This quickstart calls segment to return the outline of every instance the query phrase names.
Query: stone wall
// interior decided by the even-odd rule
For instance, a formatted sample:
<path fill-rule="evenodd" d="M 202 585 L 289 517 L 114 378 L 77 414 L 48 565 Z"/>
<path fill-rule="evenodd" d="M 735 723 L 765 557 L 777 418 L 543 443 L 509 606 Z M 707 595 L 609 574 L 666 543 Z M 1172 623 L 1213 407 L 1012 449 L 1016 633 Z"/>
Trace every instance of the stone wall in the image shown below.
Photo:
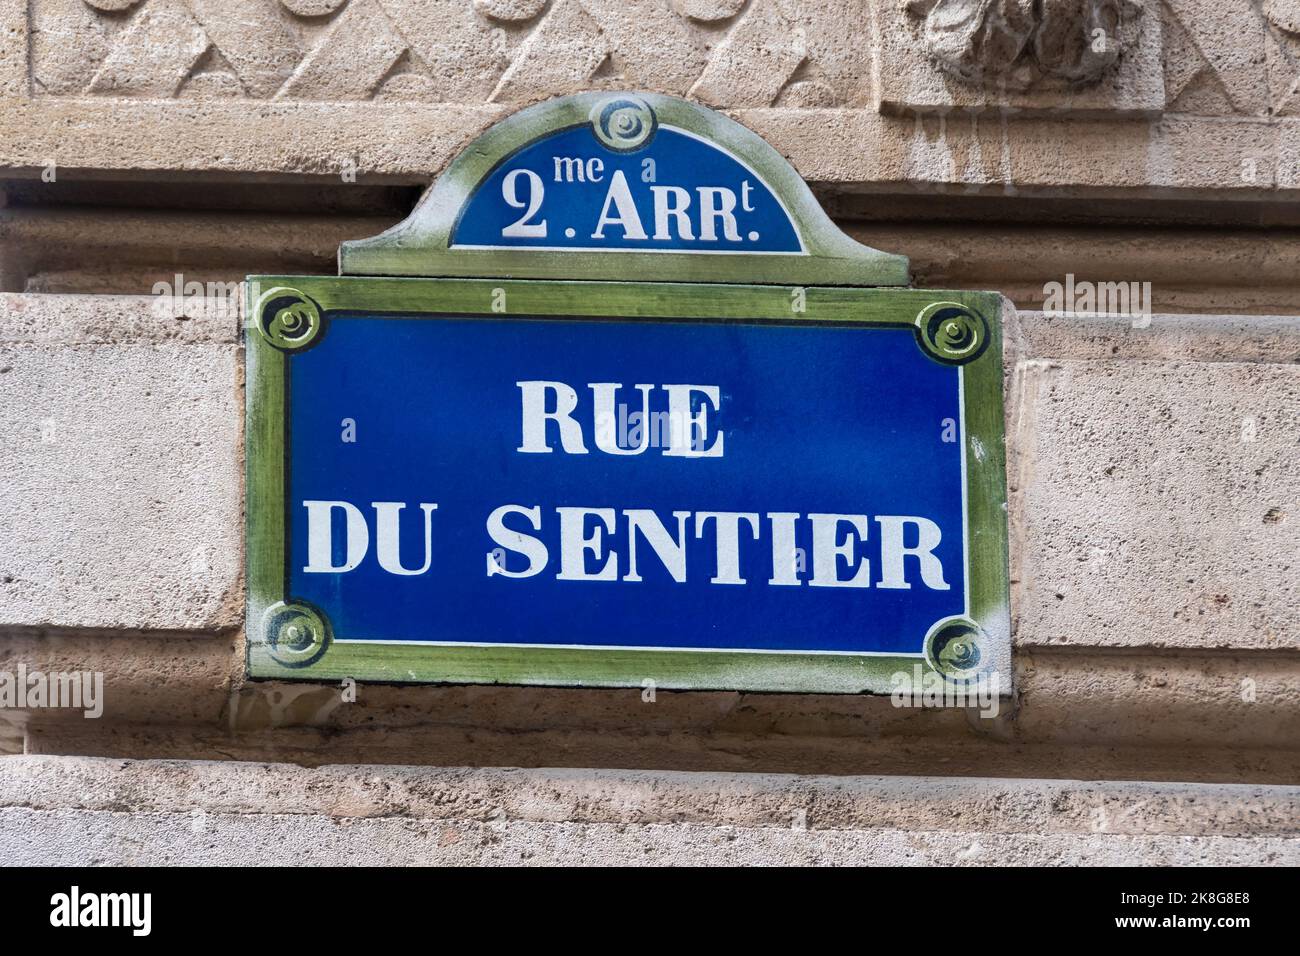
<path fill-rule="evenodd" d="M 807 179 L 864 192 L 907 185 L 1002 193 L 1085 186 L 1108 191 L 1170 189 L 1229 198 L 1278 198 L 1299 186 L 1300 22 L 1292 1 L 1080 0 L 990 5 L 968 0 L 643 0 L 124 0 L 5 0 L 0 6 L 0 89 L 6 105 L 0 158 L 11 168 L 37 171 L 52 160 L 72 170 L 315 176 L 353 170 L 372 181 L 424 183 L 478 130 L 525 103 L 588 88 L 641 88 L 688 97 L 731 112 L 786 152 Z"/>
<path fill-rule="evenodd" d="M 720 850 L 736 861 L 1299 862 L 1300 582 L 1300 319 L 1294 315 L 1300 263 L 1300 8 L 1291 0 L 1010 1 L 987 23 L 968 0 L 644 0 L 0 0 L 0 489 L 0 669 L 102 670 L 108 703 L 101 720 L 53 710 L 0 713 L 0 855 L 4 862 L 162 861 L 203 857 L 240 864 L 300 837 L 318 842 L 322 859 L 461 861 L 707 860 Z M 1003 291 L 1016 699 L 998 718 L 893 708 L 887 699 L 749 694 L 503 688 L 362 686 L 353 704 L 334 687 L 246 681 L 242 668 L 242 364 L 237 301 L 160 310 L 155 283 L 233 281 L 248 273 L 331 273 L 338 242 L 377 233 L 405 215 L 418 192 L 477 132 L 526 103 L 578 89 L 633 87 L 687 96 L 730 113 L 786 153 L 846 231 L 876 247 L 912 256 L 917 285 Z M 1152 282 L 1152 320 L 1043 314 L 1044 284 L 1065 278 Z"/>
<path fill-rule="evenodd" d="M 222 865 L 257 866 L 348 862 L 354 865 L 571 865 L 597 861 L 612 865 L 854 864 L 981 865 L 1282 864 L 1295 861 L 1294 828 L 1299 806 L 1294 787 L 994 780 L 935 777 L 792 777 L 768 774 L 488 770 L 338 766 L 309 771 L 280 765 L 14 757 L 0 780 L 0 862 L 73 865 L 181 863 L 199 858 Z"/>

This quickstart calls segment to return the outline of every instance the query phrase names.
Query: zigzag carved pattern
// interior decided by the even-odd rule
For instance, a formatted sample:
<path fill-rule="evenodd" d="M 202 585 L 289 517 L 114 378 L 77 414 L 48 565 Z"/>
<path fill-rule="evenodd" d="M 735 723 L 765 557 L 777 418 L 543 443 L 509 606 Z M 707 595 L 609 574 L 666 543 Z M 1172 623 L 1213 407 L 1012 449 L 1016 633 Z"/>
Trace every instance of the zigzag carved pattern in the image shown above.
<path fill-rule="evenodd" d="M 465 103 L 508 102 L 596 86 L 642 86 L 722 106 L 829 106 L 865 100 L 866 55 L 845 37 L 845 23 L 865 22 L 865 0 L 824 0 L 811 4 L 788 0 L 30 0 L 33 94 L 157 98 L 234 98 L 313 100 L 391 99 Z"/>

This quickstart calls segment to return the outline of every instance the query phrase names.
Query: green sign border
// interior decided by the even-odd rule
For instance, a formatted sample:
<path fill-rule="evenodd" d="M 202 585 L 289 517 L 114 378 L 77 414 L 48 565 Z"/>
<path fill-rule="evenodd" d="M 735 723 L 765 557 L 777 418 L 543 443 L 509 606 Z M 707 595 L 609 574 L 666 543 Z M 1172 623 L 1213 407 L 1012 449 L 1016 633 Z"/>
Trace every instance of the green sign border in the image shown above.
<path fill-rule="evenodd" d="M 351 678 L 381 682 L 641 687 L 651 680 L 656 688 L 835 693 L 890 693 L 896 672 L 912 675 L 915 665 L 959 685 L 994 670 L 1003 676 L 1001 693 L 1010 693 L 1010 631 L 1000 313 L 1001 299 L 995 293 L 811 286 L 482 279 L 261 276 L 247 280 L 245 330 L 247 365 L 247 667 L 251 677 L 321 681 Z M 912 328 L 919 348 L 933 360 L 960 366 L 963 392 L 966 488 L 968 617 L 936 622 L 926 637 L 926 656 L 739 651 L 642 650 L 356 642 L 334 633 L 323 613 L 288 594 L 288 385 L 295 353 L 315 343 L 334 316 L 346 313 L 352 321 L 380 315 L 437 321 L 437 317 L 635 319 L 699 322 L 737 321 Z"/>

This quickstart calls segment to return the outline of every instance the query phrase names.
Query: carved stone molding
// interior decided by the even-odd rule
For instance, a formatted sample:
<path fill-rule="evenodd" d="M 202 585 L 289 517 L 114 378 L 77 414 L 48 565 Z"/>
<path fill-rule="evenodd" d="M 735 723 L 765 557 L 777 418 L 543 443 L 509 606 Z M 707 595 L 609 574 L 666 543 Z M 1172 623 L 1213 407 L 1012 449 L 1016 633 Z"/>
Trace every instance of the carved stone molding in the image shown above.
<path fill-rule="evenodd" d="M 690 97 L 713 106 L 731 107 L 860 105 L 868 101 L 862 44 L 844 34 L 845 24 L 863 23 L 866 0 L 643 0 L 632 5 L 621 0 L 30 0 L 32 95 L 94 96 L 199 99 L 230 98 L 324 101 L 405 100 L 475 104 L 519 102 L 596 87 L 641 87 Z"/>
<path fill-rule="evenodd" d="M 636 0 L 204 0 L 0 0 L 0 49 L 13 45 L 0 67 L 7 88 L 39 100 L 65 97 L 124 100 L 324 102 L 510 105 L 593 88 L 641 88 L 688 97 L 720 109 L 881 107 L 885 112 L 930 112 L 953 108 L 1148 116 L 1169 112 L 1210 115 L 1293 116 L 1300 113 L 1300 0 Z"/>
<path fill-rule="evenodd" d="M 1300 0 L 1263 0 L 1263 12 L 1271 24 L 1283 32 L 1294 35 L 1300 35 Z"/>
<path fill-rule="evenodd" d="M 858 188 L 920 188 L 1010 191 L 1182 189 L 1200 195 L 1296 196 L 1300 183 L 1300 0 L 1143 0 L 1143 10 L 1119 25 L 1117 62 L 1090 83 L 1044 79 L 1024 89 L 966 79 L 937 65 L 925 41 L 926 19 L 909 14 L 904 0 L 396 0 L 0 0 L 0 163 L 24 177 L 58 169 L 60 182 L 80 168 L 130 177 L 198 173 L 225 176 L 360 176 L 369 182 L 426 183 L 468 139 L 522 104 L 578 89 L 638 87 L 681 95 L 727 110 L 770 140 L 809 180 Z"/>

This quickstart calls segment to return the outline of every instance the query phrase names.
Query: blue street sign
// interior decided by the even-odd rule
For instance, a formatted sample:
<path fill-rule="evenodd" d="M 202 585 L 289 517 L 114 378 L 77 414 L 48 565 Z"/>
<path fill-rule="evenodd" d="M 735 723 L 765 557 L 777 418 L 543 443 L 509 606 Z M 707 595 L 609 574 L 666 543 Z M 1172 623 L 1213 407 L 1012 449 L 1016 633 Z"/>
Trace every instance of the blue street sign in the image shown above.
<path fill-rule="evenodd" d="M 488 177 L 470 199 L 453 231 L 452 247 L 625 250 L 803 254 L 803 246 L 790 215 L 760 176 L 728 151 L 684 131 L 662 126 L 634 151 L 617 151 L 604 145 L 590 124 L 547 136 L 510 157 Z"/>
<path fill-rule="evenodd" d="M 998 297 L 988 294 L 870 287 L 905 283 L 905 262 L 850 241 L 828 221 L 790 166 L 752 134 L 711 112 L 667 97 L 592 94 L 561 99 L 500 123 L 458 159 L 405 223 L 377 238 L 343 246 L 343 276 L 249 279 L 249 673 L 264 677 L 887 693 L 927 675 L 954 686 L 1009 672 L 1009 623 Z"/>
<path fill-rule="evenodd" d="M 920 654 L 930 624 L 965 612 L 964 537 L 960 370 L 924 356 L 910 330 L 795 326 L 357 317 L 334 321 L 319 346 L 297 358 L 290 385 L 290 591 L 324 611 L 339 634 L 364 640 L 719 649 L 802 650 Z"/>

